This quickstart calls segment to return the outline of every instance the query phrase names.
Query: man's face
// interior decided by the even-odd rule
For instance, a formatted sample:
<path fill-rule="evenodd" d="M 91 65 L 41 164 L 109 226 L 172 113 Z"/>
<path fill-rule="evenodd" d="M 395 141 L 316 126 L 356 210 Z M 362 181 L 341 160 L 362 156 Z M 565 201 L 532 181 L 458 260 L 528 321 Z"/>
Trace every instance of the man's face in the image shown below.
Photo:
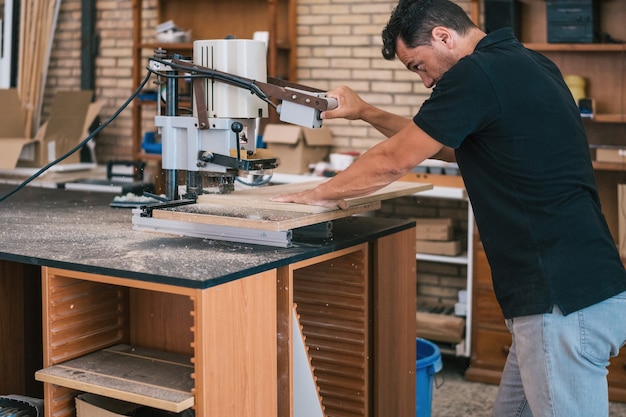
<path fill-rule="evenodd" d="M 432 40 L 430 45 L 419 46 L 411 49 L 407 47 L 401 39 L 398 39 L 396 49 L 397 56 L 407 69 L 418 74 L 427 88 L 434 87 L 446 71 L 450 69 L 458 60 L 450 48 L 448 43 L 439 39 Z"/>

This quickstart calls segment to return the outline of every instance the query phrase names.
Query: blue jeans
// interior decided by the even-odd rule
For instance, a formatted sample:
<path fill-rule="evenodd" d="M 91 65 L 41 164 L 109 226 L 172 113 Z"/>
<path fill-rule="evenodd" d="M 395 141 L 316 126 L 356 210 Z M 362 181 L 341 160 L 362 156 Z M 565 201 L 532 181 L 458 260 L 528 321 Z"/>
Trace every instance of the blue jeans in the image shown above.
<path fill-rule="evenodd" d="M 609 358 L 618 354 L 620 347 L 626 345 L 626 291 L 616 296 L 566 316 L 555 306 L 552 313 L 522 317 L 506 320 L 507 325 L 513 336 L 513 341 L 502 376 L 493 411 L 493 417 L 608 417 L 608 404 L 607 369 Z"/>

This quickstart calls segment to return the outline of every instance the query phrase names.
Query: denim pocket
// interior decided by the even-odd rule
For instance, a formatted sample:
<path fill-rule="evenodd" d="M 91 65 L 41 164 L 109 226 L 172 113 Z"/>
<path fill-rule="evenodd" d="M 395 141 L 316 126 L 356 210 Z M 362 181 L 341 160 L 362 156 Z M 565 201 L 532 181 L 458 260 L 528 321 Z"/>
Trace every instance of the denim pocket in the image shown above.
<path fill-rule="evenodd" d="M 626 291 L 611 298 L 581 310 L 577 313 L 579 320 L 582 354 L 595 363 L 603 363 L 609 359 L 609 357 L 615 356 L 619 353 L 619 349 L 626 344 L 626 327 L 622 320 L 616 319 L 616 317 L 626 317 Z"/>

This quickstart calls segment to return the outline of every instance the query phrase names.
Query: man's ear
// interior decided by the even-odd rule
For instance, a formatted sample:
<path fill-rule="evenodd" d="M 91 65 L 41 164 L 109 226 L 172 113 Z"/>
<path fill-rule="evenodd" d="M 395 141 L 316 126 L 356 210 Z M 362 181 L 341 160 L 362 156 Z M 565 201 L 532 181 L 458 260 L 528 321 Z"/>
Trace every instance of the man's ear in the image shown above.
<path fill-rule="evenodd" d="M 448 48 L 452 48 L 454 41 L 453 32 L 449 29 L 445 27 L 441 26 L 436 26 L 438 27 L 433 28 L 432 32 L 433 44 L 442 43 Z"/>

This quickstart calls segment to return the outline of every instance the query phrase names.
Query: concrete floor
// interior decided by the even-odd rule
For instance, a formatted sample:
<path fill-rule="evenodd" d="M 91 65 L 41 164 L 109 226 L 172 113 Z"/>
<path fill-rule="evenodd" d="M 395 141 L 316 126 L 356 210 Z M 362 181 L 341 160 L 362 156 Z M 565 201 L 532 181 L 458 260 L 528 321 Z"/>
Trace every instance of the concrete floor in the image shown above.
<path fill-rule="evenodd" d="M 466 365 L 466 360 L 443 355 L 443 370 L 435 376 L 435 383 L 441 386 L 433 389 L 432 408 L 431 417 L 491 417 L 492 406 L 498 386 L 466 381 L 463 376 Z M 611 402 L 609 410 L 609 417 L 626 417 L 626 403 L 619 403 Z M 428 416 L 416 416 L 420 417 L 430 417 Z"/>

